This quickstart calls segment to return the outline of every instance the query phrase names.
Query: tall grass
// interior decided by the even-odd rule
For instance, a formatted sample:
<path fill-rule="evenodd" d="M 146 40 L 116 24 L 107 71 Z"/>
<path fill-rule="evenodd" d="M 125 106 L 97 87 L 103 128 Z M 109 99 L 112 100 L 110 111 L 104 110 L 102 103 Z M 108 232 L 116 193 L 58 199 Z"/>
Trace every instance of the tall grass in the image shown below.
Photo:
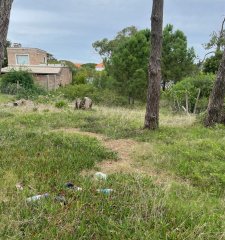
<path fill-rule="evenodd" d="M 225 235 L 224 172 L 224 126 L 218 126 L 213 129 L 206 129 L 196 123 L 194 116 L 172 115 L 165 112 L 161 112 L 161 127 L 159 131 L 151 132 L 142 130 L 144 109 L 133 110 L 122 108 L 111 108 L 97 107 L 90 111 L 74 111 L 69 109 L 63 109 L 57 112 L 33 112 L 31 108 L 24 111 L 20 108 L 9 108 L 1 106 L 0 111 L 0 220 L 0 239 L 93 239 L 190 239 L 224 239 Z M 80 128 L 84 131 L 90 131 L 104 134 L 111 138 L 131 138 L 139 142 L 142 147 L 137 149 L 133 157 L 136 161 L 136 167 L 142 167 L 146 173 L 153 170 L 167 175 L 171 179 L 167 183 L 157 182 L 149 174 L 129 174 L 119 173 L 110 175 L 107 181 L 101 182 L 94 180 L 93 176 L 80 174 L 85 170 L 97 170 L 96 163 L 109 159 L 117 159 L 116 154 L 106 149 L 93 137 L 82 136 L 78 134 L 70 134 L 52 129 Z M 27 197 L 47 192 L 51 194 L 49 198 L 31 204 L 26 201 Z M 78 192 L 65 188 L 65 183 L 71 181 L 77 186 L 82 187 L 83 191 Z M 96 190 L 100 188 L 111 188 L 115 191 L 108 195 L 100 194 Z M 55 200 L 55 196 L 64 196 L 67 202 L 66 206 Z M 19 182 L 23 184 L 24 191 L 17 190 L 15 186 Z"/>

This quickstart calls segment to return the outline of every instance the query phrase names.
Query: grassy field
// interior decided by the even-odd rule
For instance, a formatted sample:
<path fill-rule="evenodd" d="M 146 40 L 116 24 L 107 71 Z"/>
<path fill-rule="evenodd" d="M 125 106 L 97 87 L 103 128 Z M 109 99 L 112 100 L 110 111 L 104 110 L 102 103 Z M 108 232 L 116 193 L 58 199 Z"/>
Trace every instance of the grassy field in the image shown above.
<path fill-rule="evenodd" d="M 142 130 L 144 115 L 144 109 L 132 109 L 96 107 L 91 111 L 75 111 L 71 108 L 56 109 L 51 106 L 20 107 L 16 108 L 0 105 L 0 184 L 1 188 L 0 197 L 0 239 L 72 239 L 178 239 L 225 239 L 225 155 L 225 128 L 220 125 L 212 129 L 205 129 L 196 120 L 194 116 L 174 115 L 165 110 L 161 112 L 160 130 L 152 132 Z M 104 167 L 105 161 L 110 161 L 113 170 L 106 181 L 96 181 L 93 177 L 93 171 L 107 171 Z M 27 203 L 26 198 L 42 193 L 49 193 L 51 197 L 32 203 Z M 121 159 L 120 150 L 126 151 L 126 147 L 129 154 L 129 168 L 120 168 L 120 162 L 128 159 Z M 79 192 L 65 188 L 65 182 L 72 182 L 84 190 Z M 101 188 L 111 188 L 115 191 L 108 195 L 97 192 Z M 65 206 L 54 199 L 58 196 L 64 196 L 67 202 Z M 104 147 L 103 141 L 122 145 L 108 148 Z M 8 101 L 9 97 L 0 95 L 0 103 Z M 16 183 L 22 183 L 24 187 L 22 191 L 16 189 Z M 96 133 L 83 135 L 82 131 Z M 132 151 L 128 149 L 131 142 L 132 144 Z M 79 128 L 81 133 L 72 130 Z"/>

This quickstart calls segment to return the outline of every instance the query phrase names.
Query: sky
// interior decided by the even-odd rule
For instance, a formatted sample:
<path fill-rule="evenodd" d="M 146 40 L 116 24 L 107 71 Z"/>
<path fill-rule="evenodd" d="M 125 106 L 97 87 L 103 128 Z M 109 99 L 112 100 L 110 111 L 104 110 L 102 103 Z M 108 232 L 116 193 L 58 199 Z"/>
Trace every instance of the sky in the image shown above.
<path fill-rule="evenodd" d="M 61 0 L 14 0 L 11 15 L 8 38 L 12 42 L 21 43 L 23 47 L 33 47 L 42 49 L 52 54 L 58 59 L 63 59 L 72 61 L 78 63 L 101 62 L 101 57 L 93 50 L 92 43 L 103 38 L 113 39 L 119 31 L 126 27 L 133 25 L 141 29 L 150 28 L 150 20 L 152 4 L 152 0 Z M 169 23 L 174 25 L 175 29 L 179 29 L 183 31 L 187 37 L 189 47 L 194 47 L 196 54 L 202 59 L 206 52 L 201 44 L 208 42 L 212 32 L 220 30 L 222 21 L 225 16 L 225 0 L 164 0 L 165 4 L 164 11 L 164 26 Z"/>

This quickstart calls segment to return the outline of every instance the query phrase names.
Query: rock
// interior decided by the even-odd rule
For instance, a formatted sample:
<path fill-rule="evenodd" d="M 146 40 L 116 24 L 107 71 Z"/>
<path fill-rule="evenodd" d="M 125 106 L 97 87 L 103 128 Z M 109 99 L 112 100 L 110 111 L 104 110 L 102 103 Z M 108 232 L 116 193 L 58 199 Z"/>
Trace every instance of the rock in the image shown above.
<path fill-rule="evenodd" d="M 86 97 L 84 97 L 82 104 L 82 109 L 91 109 L 92 107 L 92 100 L 90 98 Z"/>
<path fill-rule="evenodd" d="M 75 100 L 75 109 L 81 109 L 81 101 L 83 101 L 79 98 Z"/>
<path fill-rule="evenodd" d="M 13 106 L 19 106 L 26 105 L 26 100 L 22 99 L 20 100 L 16 100 L 18 101 L 13 102 Z"/>
<path fill-rule="evenodd" d="M 86 110 L 87 109 L 91 109 L 92 107 L 92 100 L 90 98 L 86 97 L 85 97 L 82 99 L 79 98 L 75 100 L 75 109 L 82 109 Z"/>

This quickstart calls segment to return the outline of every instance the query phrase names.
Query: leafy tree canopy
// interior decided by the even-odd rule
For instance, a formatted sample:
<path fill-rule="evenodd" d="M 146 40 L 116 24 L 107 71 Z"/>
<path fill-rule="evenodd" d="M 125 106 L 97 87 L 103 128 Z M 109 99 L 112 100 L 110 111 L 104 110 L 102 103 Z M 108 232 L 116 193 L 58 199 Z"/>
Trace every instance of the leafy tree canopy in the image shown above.
<path fill-rule="evenodd" d="M 93 43 L 93 46 L 98 53 L 103 57 L 106 68 L 106 71 L 111 82 L 112 78 L 114 79 L 113 84 L 109 84 L 120 93 L 132 98 L 145 99 L 147 84 L 149 54 L 151 50 L 151 46 L 150 39 L 151 33 L 149 29 L 139 30 L 132 26 L 121 30 L 113 40 L 104 39 Z M 167 82 L 171 81 L 176 82 L 180 80 L 184 77 L 190 75 L 194 69 L 194 64 L 195 54 L 193 48 L 188 48 L 186 35 L 182 31 L 178 30 L 174 31 L 173 26 L 168 24 L 163 31 L 163 41 L 162 68 L 163 86 L 165 87 Z"/>

